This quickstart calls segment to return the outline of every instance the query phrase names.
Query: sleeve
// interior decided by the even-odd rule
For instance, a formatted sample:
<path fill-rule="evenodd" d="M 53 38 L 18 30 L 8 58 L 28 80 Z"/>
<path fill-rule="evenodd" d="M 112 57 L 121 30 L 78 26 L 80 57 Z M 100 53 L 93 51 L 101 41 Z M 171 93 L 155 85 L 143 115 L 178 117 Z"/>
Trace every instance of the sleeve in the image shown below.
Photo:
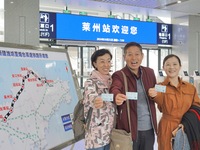
<path fill-rule="evenodd" d="M 194 93 L 193 104 L 191 105 L 195 105 L 200 107 L 200 99 L 197 93 L 197 91 L 195 87 L 194 86 L 195 90 Z"/>
<path fill-rule="evenodd" d="M 119 72 L 115 72 L 112 76 L 112 82 L 109 92 L 114 94 L 114 100 L 115 102 L 115 98 L 117 94 L 122 93 L 124 94 L 123 90 L 124 92 L 124 86 L 122 74 L 121 76 Z"/>
<path fill-rule="evenodd" d="M 94 101 L 95 99 L 98 95 L 97 87 L 93 80 L 88 79 L 88 80 L 85 81 L 84 86 L 84 103 L 85 111 L 88 111 L 90 107 L 94 108 Z"/>
<path fill-rule="evenodd" d="M 164 98 L 164 93 L 158 92 L 156 97 L 152 98 L 153 102 L 154 100 L 156 104 L 157 103 L 159 111 L 160 110 L 161 111 Z"/>
<path fill-rule="evenodd" d="M 163 103 L 167 93 L 167 85 L 166 87 L 166 93 L 158 92 L 157 91 L 157 96 L 151 99 L 152 100 L 157 104 L 157 107 L 161 113 L 162 111 L 162 109 Z M 160 85 L 164 85 L 162 83 L 158 83 Z"/>
<path fill-rule="evenodd" d="M 153 79 L 154 87 L 155 85 L 156 83 L 157 85 L 157 80 L 153 69 L 152 68 Z"/>

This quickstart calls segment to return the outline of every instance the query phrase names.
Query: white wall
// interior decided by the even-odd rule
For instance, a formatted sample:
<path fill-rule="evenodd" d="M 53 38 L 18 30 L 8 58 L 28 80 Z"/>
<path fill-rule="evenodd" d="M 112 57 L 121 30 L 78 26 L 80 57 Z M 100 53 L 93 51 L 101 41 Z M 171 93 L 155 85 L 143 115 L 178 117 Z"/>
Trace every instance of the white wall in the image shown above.
<path fill-rule="evenodd" d="M 189 75 L 193 75 L 194 70 L 200 70 L 200 59 L 199 61 L 200 55 L 200 17 L 198 16 L 188 16 L 188 26 L 174 25 L 173 28 L 173 50 L 172 48 L 173 53 L 177 55 L 181 58 L 182 64 L 182 70 L 185 70 L 189 72 Z"/>
<path fill-rule="evenodd" d="M 193 72 L 195 70 L 200 70 L 200 59 L 199 61 L 200 55 L 200 17 L 198 16 L 189 16 L 189 24 L 188 41 L 189 58 L 189 72 Z"/>
<path fill-rule="evenodd" d="M 189 62 L 188 55 L 189 51 L 188 46 L 188 28 L 189 28 L 188 26 L 174 25 L 173 26 L 173 42 L 172 53 L 175 54 L 180 57 L 182 65 L 182 69 L 180 73 L 180 76 L 183 72 L 182 71 L 184 70 L 189 71 Z"/>

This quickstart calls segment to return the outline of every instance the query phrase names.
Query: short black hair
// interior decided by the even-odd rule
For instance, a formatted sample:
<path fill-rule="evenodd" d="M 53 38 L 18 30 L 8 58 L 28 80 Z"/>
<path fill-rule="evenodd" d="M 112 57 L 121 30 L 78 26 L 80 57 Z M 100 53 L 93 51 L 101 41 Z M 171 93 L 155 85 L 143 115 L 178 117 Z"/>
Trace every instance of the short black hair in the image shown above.
<path fill-rule="evenodd" d="M 181 62 L 180 58 L 176 55 L 172 54 L 170 54 L 166 56 L 163 61 L 163 67 L 165 63 L 169 58 L 175 57 L 176 58 L 177 58 L 178 61 L 180 66 L 181 66 Z"/>
<path fill-rule="evenodd" d="M 135 46 L 139 48 L 142 54 L 142 46 L 138 43 L 134 42 L 130 42 L 126 44 L 124 48 L 124 54 L 126 54 L 127 49 L 132 46 Z"/>
<path fill-rule="evenodd" d="M 98 57 L 101 56 L 106 55 L 104 54 L 109 54 L 112 60 L 112 55 L 110 51 L 107 49 L 98 49 L 100 50 L 96 50 L 92 55 L 91 58 L 91 62 L 92 66 L 96 69 L 93 63 L 96 62 Z"/>

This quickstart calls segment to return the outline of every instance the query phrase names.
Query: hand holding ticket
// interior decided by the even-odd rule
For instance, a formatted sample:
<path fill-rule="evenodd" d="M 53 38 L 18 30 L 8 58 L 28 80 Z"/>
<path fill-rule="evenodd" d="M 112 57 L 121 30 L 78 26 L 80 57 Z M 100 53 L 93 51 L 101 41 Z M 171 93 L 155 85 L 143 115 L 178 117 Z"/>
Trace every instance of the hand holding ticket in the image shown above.
<path fill-rule="evenodd" d="M 137 100 L 138 98 L 138 93 L 136 92 L 126 92 L 127 99 L 132 100 Z"/>
<path fill-rule="evenodd" d="M 103 100 L 104 101 L 111 101 L 112 103 L 113 99 L 113 94 L 103 93 L 102 92 L 101 97 Z"/>
<path fill-rule="evenodd" d="M 165 93 L 166 91 L 166 86 L 160 85 L 155 85 L 155 89 L 158 93 L 159 92 Z"/>

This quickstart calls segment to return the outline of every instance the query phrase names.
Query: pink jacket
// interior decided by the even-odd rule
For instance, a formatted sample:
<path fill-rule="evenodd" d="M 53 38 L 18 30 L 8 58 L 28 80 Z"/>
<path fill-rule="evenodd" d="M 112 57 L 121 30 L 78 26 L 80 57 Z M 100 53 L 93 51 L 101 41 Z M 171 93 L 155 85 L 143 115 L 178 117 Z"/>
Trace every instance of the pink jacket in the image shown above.
<path fill-rule="evenodd" d="M 89 131 L 86 131 L 85 140 L 85 148 L 88 149 L 101 147 L 106 145 L 110 143 L 110 134 L 113 127 L 115 110 L 114 104 L 110 102 L 104 102 L 104 106 L 100 109 L 96 109 L 94 106 L 94 101 L 96 97 L 101 95 L 101 93 L 108 93 L 109 91 L 109 87 L 108 87 L 102 82 L 100 77 L 99 76 L 95 76 L 92 71 L 90 78 L 85 81 L 84 92 L 85 90 L 84 99 L 84 108 L 85 118 L 87 115 L 87 113 L 90 107 L 94 108 L 93 109 L 93 110 L 89 127 Z M 111 81 L 111 76 L 110 79 Z"/>

